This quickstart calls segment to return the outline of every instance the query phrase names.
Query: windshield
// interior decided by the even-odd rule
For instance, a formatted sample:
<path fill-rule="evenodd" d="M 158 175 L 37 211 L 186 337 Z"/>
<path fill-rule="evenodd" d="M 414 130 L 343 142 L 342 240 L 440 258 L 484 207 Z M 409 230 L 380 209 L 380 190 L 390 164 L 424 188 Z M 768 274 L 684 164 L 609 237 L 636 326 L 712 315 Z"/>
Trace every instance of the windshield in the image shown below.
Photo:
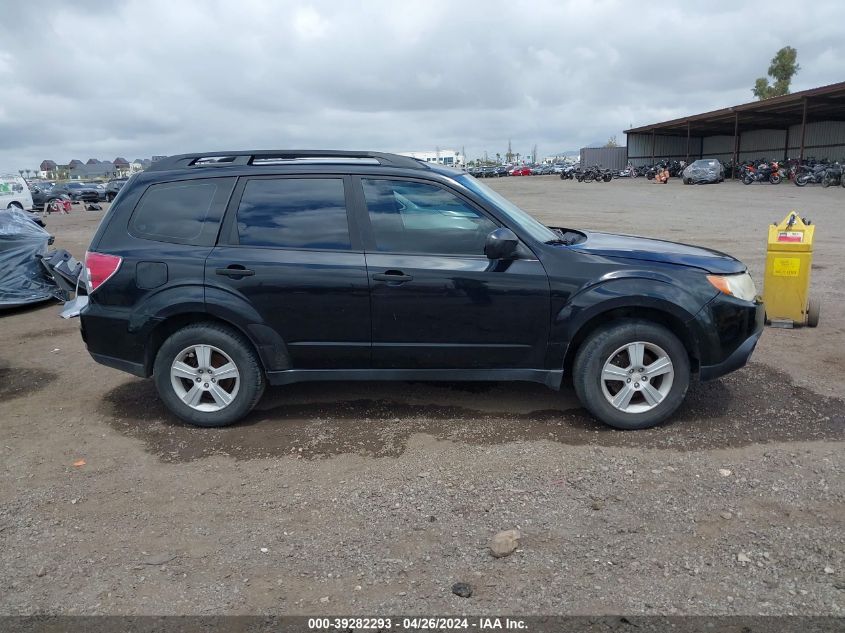
<path fill-rule="evenodd" d="M 535 219 L 508 200 L 468 174 L 463 174 L 454 178 L 455 180 L 490 203 L 498 209 L 534 239 L 540 242 L 546 242 L 559 239 L 559 235 Z"/>

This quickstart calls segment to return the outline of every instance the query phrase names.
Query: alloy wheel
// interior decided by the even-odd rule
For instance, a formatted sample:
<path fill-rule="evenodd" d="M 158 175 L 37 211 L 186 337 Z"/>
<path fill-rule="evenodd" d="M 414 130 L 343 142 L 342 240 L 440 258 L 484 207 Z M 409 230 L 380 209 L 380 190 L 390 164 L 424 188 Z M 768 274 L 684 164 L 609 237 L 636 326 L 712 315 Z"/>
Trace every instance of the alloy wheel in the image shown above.
<path fill-rule="evenodd" d="M 667 352 L 657 345 L 649 342 L 639 341 L 624 345 L 613 352 L 604 363 L 601 376 L 601 390 L 608 402 L 615 408 L 626 413 L 643 413 L 651 410 L 660 404 L 670 392 L 674 378 L 674 369 L 672 361 Z"/>
<path fill-rule="evenodd" d="M 197 411 L 209 412 L 218 411 L 226 407 L 234 401 L 238 393 L 240 385 L 240 372 L 230 356 L 217 347 L 202 344 L 189 346 L 177 354 L 170 368 L 171 384 L 177 396 L 188 406 Z"/>

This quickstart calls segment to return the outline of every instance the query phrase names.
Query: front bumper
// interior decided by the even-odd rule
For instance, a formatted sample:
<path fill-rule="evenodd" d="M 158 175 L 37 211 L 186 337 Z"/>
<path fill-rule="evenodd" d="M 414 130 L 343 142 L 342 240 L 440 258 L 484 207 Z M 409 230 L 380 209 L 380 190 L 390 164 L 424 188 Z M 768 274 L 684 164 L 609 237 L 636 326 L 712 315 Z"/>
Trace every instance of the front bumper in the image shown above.
<path fill-rule="evenodd" d="M 701 357 L 699 371 L 699 380 L 706 381 L 714 379 L 743 367 L 749 360 L 763 331 L 765 316 L 765 308 L 762 301 L 751 303 L 720 294 L 704 307 L 695 320 L 699 326 L 699 348 Z"/>
<path fill-rule="evenodd" d="M 741 368 L 746 365 L 751 356 L 762 333 L 762 331 L 755 333 L 747 339 L 737 348 L 722 362 L 712 365 L 701 365 L 699 373 L 699 377 L 701 381 L 707 381 L 715 379 Z"/>
<path fill-rule="evenodd" d="M 96 193 L 83 193 L 81 194 L 71 194 L 71 200 L 79 202 L 99 202 L 99 195 Z"/>

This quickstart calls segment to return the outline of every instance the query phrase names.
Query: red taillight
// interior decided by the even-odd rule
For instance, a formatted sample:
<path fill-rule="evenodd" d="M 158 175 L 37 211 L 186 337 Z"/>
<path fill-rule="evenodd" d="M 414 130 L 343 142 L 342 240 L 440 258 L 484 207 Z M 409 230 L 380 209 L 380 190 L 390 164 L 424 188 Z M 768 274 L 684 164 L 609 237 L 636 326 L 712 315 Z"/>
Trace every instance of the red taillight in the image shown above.
<path fill-rule="evenodd" d="M 122 262 L 122 258 L 118 256 L 93 252 L 86 252 L 85 262 L 88 284 L 88 292 L 90 293 L 94 291 L 103 284 L 117 272 Z"/>

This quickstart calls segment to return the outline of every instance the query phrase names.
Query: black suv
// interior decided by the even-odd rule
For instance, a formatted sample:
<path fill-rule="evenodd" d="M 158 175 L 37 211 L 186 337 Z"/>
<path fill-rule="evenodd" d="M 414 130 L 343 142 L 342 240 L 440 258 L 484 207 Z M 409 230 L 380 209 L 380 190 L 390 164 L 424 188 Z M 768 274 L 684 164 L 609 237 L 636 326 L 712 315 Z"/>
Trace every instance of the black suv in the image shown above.
<path fill-rule="evenodd" d="M 164 404 L 181 419 L 202 426 L 223 426 L 241 418 L 259 401 L 266 384 L 335 380 L 535 381 L 557 390 L 568 375 L 582 403 L 599 419 L 619 429 L 646 428 L 666 419 L 682 403 L 691 379 L 709 380 L 745 365 L 762 331 L 764 310 L 744 264 L 722 253 L 672 242 L 545 226 L 466 173 L 402 156 L 370 152 L 314 151 L 248 151 L 174 156 L 160 161 L 124 185 L 94 236 L 86 261 L 89 303 L 81 312 L 82 335 L 95 361 L 154 381 Z"/>
<path fill-rule="evenodd" d="M 129 178 L 123 177 L 125 178 L 117 178 L 109 180 L 105 187 L 105 200 L 111 203 L 117 195 L 121 188 L 125 185 Z"/>

